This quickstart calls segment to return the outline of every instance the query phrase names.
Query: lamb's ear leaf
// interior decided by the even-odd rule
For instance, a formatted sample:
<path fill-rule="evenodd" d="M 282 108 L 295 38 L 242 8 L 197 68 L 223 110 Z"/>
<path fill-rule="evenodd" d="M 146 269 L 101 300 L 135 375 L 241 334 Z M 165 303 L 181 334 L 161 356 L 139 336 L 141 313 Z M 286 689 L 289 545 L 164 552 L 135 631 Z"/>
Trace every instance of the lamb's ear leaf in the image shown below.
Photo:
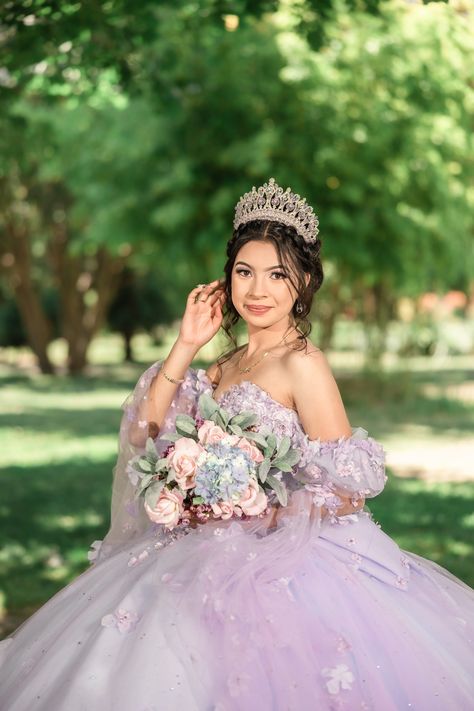
<path fill-rule="evenodd" d="M 169 432 L 171 433 L 166 433 L 162 434 L 159 438 L 165 441 L 169 441 L 174 442 L 181 438 L 183 436 L 176 432 Z"/>
<path fill-rule="evenodd" d="M 156 461 L 155 466 L 155 473 L 157 473 L 167 468 L 168 464 L 168 462 L 167 458 L 161 458 Z"/>
<path fill-rule="evenodd" d="M 267 482 L 275 492 L 279 501 L 282 506 L 286 506 L 288 501 L 288 494 L 285 485 L 273 476 L 269 474 L 267 478 Z"/>
<path fill-rule="evenodd" d="M 209 394 L 204 393 L 200 397 L 198 401 L 198 406 L 200 413 L 205 420 L 210 420 L 212 416 L 219 408 L 218 404 Z"/>
<path fill-rule="evenodd" d="M 154 441 L 151 437 L 148 437 L 146 441 L 146 445 L 145 449 L 149 459 L 156 461 L 158 458 L 156 447 Z"/>
<path fill-rule="evenodd" d="M 153 466 L 148 460 L 145 456 L 141 456 L 137 463 L 140 470 L 147 473 L 152 472 Z"/>
<path fill-rule="evenodd" d="M 259 447 L 265 448 L 267 444 L 267 440 L 266 439 L 263 435 L 259 433 L 247 431 L 243 433 L 243 436 L 247 439 L 256 443 L 257 444 L 261 446 Z"/>
<path fill-rule="evenodd" d="M 232 433 L 239 436 L 242 436 L 243 434 L 242 428 L 239 425 L 235 424 L 229 424 L 228 428 L 230 431 Z"/>
<path fill-rule="evenodd" d="M 194 419 L 188 415 L 184 415 L 182 414 L 177 416 L 175 422 L 176 428 L 178 432 L 182 432 L 186 435 L 191 435 L 196 433 L 196 429 Z"/>
<path fill-rule="evenodd" d="M 146 474 L 141 480 L 138 486 L 139 492 L 140 494 L 147 488 L 149 484 L 152 480 L 154 475 L 152 474 Z"/>
<path fill-rule="evenodd" d="M 284 436 L 281 440 L 277 450 L 277 457 L 280 459 L 284 457 L 289 450 L 291 445 L 291 441 L 289 437 L 288 436 Z"/>
<path fill-rule="evenodd" d="M 245 412 L 245 411 L 233 416 L 230 420 L 229 425 L 237 425 L 244 429 L 254 425 L 258 419 L 256 415 L 250 412 Z"/>
<path fill-rule="evenodd" d="M 160 481 L 156 481 L 152 484 L 148 488 L 145 493 L 145 500 L 148 505 L 153 509 L 155 507 L 166 481 L 162 480 Z"/>
<path fill-rule="evenodd" d="M 262 483 L 265 483 L 268 473 L 269 472 L 271 467 L 271 463 L 269 459 L 264 459 L 260 464 L 258 470 L 258 475 Z"/>

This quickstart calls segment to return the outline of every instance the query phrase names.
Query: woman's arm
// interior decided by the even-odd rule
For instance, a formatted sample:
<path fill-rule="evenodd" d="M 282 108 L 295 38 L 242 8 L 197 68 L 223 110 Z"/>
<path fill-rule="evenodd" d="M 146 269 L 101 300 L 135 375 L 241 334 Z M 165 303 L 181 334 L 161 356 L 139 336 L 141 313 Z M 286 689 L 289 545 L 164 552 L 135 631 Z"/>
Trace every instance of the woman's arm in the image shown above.
<path fill-rule="evenodd" d="M 140 406 L 137 417 L 137 422 L 132 425 L 129 436 L 130 443 L 135 446 L 143 446 L 148 436 L 156 437 L 161 427 L 186 371 L 202 346 L 211 340 L 220 327 L 222 319 L 223 292 L 218 279 L 207 285 L 196 287 L 189 294 L 178 337 L 165 361 L 151 384 L 148 392 Z M 139 420 L 148 422 L 148 429 L 144 431 L 138 425 Z"/>
<path fill-rule="evenodd" d="M 322 351 L 310 348 L 308 352 L 294 352 L 289 360 L 288 366 L 292 384 L 293 399 L 301 422 L 306 433 L 310 439 L 333 440 L 343 437 L 351 437 L 352 429 L 348 419 L 338 387 L 325 355 Z M 365 498 L 360 499 L 356 507 L 351 502 L 351 497 L 341 492 L 335 491 L 343 503 L 337 510 L 337 515 L 342 516 L 364 508 Z M 323 513 L 327 515 L 327 509 L 323 506 Z"/>

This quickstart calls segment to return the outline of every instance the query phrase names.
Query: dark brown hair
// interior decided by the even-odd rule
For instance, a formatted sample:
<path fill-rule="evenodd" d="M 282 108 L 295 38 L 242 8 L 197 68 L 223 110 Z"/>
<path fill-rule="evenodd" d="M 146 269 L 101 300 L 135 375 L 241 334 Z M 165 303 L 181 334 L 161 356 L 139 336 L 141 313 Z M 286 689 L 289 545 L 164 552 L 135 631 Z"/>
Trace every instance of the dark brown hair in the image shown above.
<path fill-rule="evenodd" d="M 303 349 L 306 345 L 306 340 L 311 330 L 310 313 L 314 295 L 323 283 L 323 270 L 320 257 L 321 239 L 309 244 L 297 232 L 295 228 L 276 221 L 259 219 L 247 222 L 234 231 L 227 245 L 227 260 L 224 268 L 225 278 L 225 294 L 224 317 L 222 326 L 231 344 L 232 348 L 219 358 L 219 364 L 225 362 L 235 351 L 237 344 L 233 329 L 240 317 L 233 304 L 231 287 L 233 266 L 240 249 L 250 241 L 267 241 L 273 244 L 277 252 L 280 263 L 286 270 L 291 283 L 297 294 L 292 313 L 296 327 L 300 334 L 298 338 Z M 310 277 L 306 285 L 306 274 Z M 300 305 L 299 314 L 296 307 Z"/>

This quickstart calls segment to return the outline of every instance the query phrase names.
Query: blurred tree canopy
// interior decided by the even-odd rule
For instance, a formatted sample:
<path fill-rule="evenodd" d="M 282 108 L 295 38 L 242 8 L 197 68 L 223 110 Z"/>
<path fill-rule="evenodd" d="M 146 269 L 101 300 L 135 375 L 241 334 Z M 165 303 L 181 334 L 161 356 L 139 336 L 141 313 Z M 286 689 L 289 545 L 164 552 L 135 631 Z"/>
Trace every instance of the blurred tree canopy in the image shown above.
<path fill-rule="evenodd" d="M 241 194 L 271 177 L 306 196 L 319 215 L 327 277 L 319 312 L 328 337 L 336 312 L 350 302 L 374 331 L 373 352 L 381 353 L 387 321 L 400 294 L 417 295 L 428 289 L 468 288 L 472 263 L 473 201 L 473 17 L 461 2 L 416 4 L 394 0 L 312 1 L 307 0 L 170 2 L 13 0 L 4 4 L 1 22 L 0 108 L 1 267 L 43 372 L 53 371 L 46 350 L 57 329 L 44 305 L 44 294 L 54 289 L 59 299 L 58 329 L 69 345 L 68 368 L 79 373 L 86 365 L 88 345 L 116 306 L 126 268 L 162 288 L 155 312 L 157 322 L 179 314 L 183 295 L 194 283 L 220 275 L 236 201 Z"/>

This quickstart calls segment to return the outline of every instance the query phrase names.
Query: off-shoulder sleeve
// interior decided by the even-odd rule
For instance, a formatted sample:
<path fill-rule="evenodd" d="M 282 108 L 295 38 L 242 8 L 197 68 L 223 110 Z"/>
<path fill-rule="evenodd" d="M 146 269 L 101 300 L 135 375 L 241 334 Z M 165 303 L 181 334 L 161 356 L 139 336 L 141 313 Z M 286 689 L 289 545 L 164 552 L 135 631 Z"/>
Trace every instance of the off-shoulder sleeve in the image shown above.
<path fill-rule="evenodd" d="M 160 429 L 152 422 L 142 418 L 142 404 L 148 398 L 151 384 L 162 366 L 162 361 L 158 361 L 149 367 L 140 377 L 133 391 L 126 399 L 122 405 L 123 414 L 121 419 L 117 462 L 113 471 L 110 527 L 103 541 L 95 541 L 88 557 L 91 562 L 99 562 L 121 548 L 131 540 L 140 536 L 152 525 L 144 510 L 142 499 L 135 499 L 135 486 L 129 478 L 127 465 L 132 457 L 139 453 L 144 453 L 147 437 L 151 436 L 155 440 L 158 451 L 167 447 L 167 442 L 158 438 L 158 434 L 162 434 L 173 430 L 177 414 L 195 415 L 200 394 L 212 390 L 211 384 L 204 370 L 187 369 L 183 381 L 177 390 Z"/>
<path fill-rule="evenodd" d="M 303 476 L 309 489 L 313 491 L 320 501 L 330 499 L 333 494 L 349 497 L 355 502 L 363 498 L 372 498 L 381 493 L 387 480 L 385 469 L 385 451 L 382 445 L 368 434 L 364 428 L 356 427 L 351 436 L 328 441 L 306 440 L 303 456 L 301 463 Z"/>

